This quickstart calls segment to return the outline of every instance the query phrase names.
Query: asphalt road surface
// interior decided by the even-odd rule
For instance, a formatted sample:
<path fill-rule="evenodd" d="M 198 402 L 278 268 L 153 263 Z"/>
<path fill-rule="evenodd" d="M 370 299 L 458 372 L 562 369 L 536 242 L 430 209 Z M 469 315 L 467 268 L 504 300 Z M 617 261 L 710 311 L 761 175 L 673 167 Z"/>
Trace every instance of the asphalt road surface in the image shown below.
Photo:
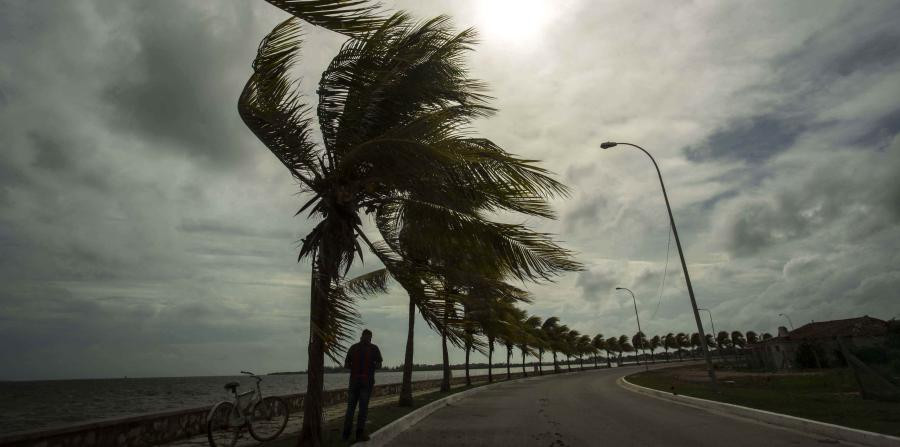
<path fill-rule="evenodd" d="M 623 389 L 615 383 L 618 378 L 637 369 L 629 367 L 598 370 L 533 380 L 515 381 L 482 391 L 438 410 L 394 439 L 389 445 L 398 447 L 445 446 L 529 446 L 552 447 L 602 446 L 764 446 L 821 446 L 839 444 L 834 440 L 804 434 L 746 420 L 724 416 L 642 395 Z"/>

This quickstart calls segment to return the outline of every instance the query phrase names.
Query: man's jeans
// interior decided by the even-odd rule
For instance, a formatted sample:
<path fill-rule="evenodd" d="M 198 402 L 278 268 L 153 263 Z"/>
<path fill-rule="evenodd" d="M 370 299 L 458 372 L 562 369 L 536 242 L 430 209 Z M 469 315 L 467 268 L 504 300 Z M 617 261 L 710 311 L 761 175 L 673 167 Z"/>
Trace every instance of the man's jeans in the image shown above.
<path fill-rule="evenodd" d="M 359 404 L 359 410 L 356 429 L 357 436 L 364 433 L 369 401 L 372 389 L 372 383 L 368 380 L 351 379 L 348 391 L 348 406 L 346 411 L 342 436 L 344 439 L 348 439 L 352 431 L 352 422 L 357 403 Z"/>

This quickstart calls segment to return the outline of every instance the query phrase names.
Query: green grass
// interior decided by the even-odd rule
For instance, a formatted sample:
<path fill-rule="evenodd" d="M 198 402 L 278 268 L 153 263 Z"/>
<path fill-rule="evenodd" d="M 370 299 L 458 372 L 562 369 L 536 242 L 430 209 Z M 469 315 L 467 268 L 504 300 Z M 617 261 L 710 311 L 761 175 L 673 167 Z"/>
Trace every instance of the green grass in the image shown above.
<path fill-rule="evenodd" d="M 628 376 L 627 380 L 638 385 L 695 397 L 734 404 L 895 436 L 900 436 L 900 402 L 883 402 L 861 399 L 851 371 L 842 369 L 806 374 L 777 374 L 761 373 L 750 376 L 728 377 L 727 370 L 722 372 L 720 382 L 721 394 L 715 394 L 706 382 L 696 380 L 698 376 L 705 376 L 703 365 L 683 367 L 644 372 Z"/>

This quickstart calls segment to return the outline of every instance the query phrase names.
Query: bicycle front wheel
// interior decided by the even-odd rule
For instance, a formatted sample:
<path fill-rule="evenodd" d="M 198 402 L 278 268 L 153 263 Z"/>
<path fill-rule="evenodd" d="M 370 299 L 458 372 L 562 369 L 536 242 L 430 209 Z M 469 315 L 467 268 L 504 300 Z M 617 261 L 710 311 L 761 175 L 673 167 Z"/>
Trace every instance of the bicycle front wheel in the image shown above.
<path fill-rule="evenodd" d="M 252 437 L 259 441 L 268 441 L 274 439 L 281 434 L 285 428 L 288 421 L 289 413 L 287 405 L 281 398 L 269 396 L 264 398 L 253 405 L 250 416 L 249 430 Z"/>
<path fill-rule="evenodd" d="M 239 416 L 233 403 L 229 402 L 222 402 L 213 407 L 208 416 L 207 421 L 207 428 L 208 440 L 211 447 L 234 447 L 241 436 L 241 432 L 244 422 Z"/>

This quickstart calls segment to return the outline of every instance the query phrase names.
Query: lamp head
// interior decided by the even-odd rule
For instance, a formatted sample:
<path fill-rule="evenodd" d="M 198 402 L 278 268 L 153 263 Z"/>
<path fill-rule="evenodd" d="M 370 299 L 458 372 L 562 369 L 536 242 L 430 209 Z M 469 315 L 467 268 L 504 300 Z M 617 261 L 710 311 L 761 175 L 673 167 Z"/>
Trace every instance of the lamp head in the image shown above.
<path fill-rule="evenodd" d="M 601 144 L 601 148 L 604 149 L 608 149 L 616 146 L 618 144 L 614 142 L 605 142 Z"/>
<path fill-rule="evenodd" d="M 616 287 L 615 290 L 623 290 L 623 288 L 621 287 Z"/>

